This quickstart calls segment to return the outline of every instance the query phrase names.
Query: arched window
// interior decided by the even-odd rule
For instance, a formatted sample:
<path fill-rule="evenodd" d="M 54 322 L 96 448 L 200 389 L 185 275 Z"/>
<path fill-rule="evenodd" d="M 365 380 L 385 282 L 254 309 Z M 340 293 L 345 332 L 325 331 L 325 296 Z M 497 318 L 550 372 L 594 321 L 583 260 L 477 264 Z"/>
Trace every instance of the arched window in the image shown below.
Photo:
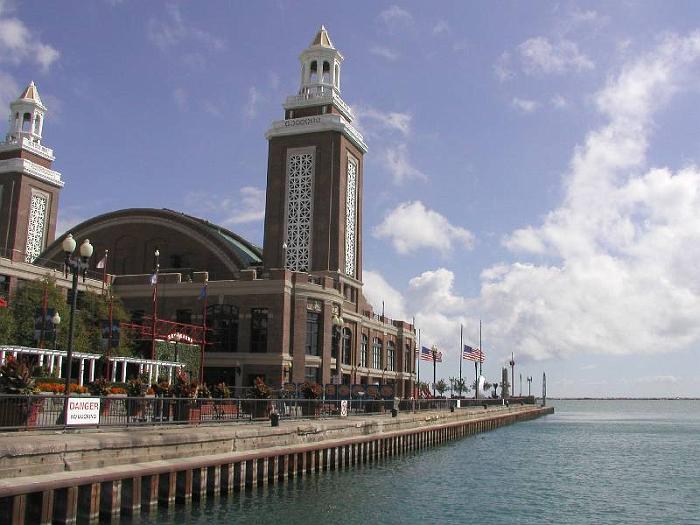
<path fill-rule="evenodd" d="M 352 342 L 352 331 L 348 328 L 344 328 L 343 331 L 342 359 L 342 364 L 351 364 Z"/>
<path fill-rule="evenodd" d="M 339 88 L 339 67 L 336 63 L 334 70 L 335 74 L 334 75 L 334 84 L 336 88 Z"/>
<path fill-rule="evenodd" d="M 360 362 L 359 367 L 367 367 L 368 340 L 368 336 L 364 333 L 361 340 L 360 357 Z"/>
<path fill-rule="evenodd" d="M 40 134 L 41 124 L 41 117 L 38 115 L 36 115 L 34 123 L 34 134 L 38 135 Z"/>
<path fill-rule="evenodd" d="M 324 60 L 323 64 L 322 75 L 322 82 L 325 83 L 329 84 L 331 83 L 330 72 L 330 66 L 328 62 Z"/>
<path fill-rule="evenodd" d="M 388 371 L 395 371 L 395 346 L 393 341 L 387 341 L 387 365 L 386 367 Z"/>
<path fill-rule="evenodd" d="M 318 81 L 318 65 L 316 61 L 311 62 L 310 71 L 310 75 L 309 80 L 312 84 Z"/>
<path fill-rule="evenodd" d="M 25 132 L 30 132 L 31 130 L 31 114 L 29 113 L 24 113 L 23 117 L 22 126 L 22 131 Z"/>
<path fill-rule="evenodd" d="M 16 112 L 14 122 L 14 128 L 15 130 L 19 129 L 19 123 L 20 117 L 18 112 Z"/>
<path fill-rule="evenodd" d="M 319 355 L 319 344 L 318 346 L 319 338 L 320 314 L 313 312 L 307 312 L 306 333 L 306 337 L 305 354 L 317 356 Z"/>
<path fill-rule="evenodd" d="M 372 368 L 377 369 L 381 369 L 381 357 L 382 343 L 381 339 L 376 337 L 373 338 L 372 357 Z"/>

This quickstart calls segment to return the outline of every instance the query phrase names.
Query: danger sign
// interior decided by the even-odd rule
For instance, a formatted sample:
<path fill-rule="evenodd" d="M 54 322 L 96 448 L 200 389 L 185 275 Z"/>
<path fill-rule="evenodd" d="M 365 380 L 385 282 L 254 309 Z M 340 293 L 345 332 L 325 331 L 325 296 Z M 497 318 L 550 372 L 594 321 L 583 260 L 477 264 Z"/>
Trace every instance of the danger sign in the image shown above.
<path fill-rule="evenodd" d="M 81 398 L 68 398 L 67 425 L 84 425 L 99 424 L 100 410 L 100 398 Z"/>

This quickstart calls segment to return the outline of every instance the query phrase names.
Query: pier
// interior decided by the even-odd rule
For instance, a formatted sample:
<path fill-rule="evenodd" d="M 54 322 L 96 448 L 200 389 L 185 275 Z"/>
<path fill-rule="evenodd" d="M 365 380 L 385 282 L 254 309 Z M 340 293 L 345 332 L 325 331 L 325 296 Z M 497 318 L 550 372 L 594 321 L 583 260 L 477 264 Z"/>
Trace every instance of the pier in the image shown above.
<path fill-rule="evenodd" d="M 170 506 L 237 492 L 249 487 L 262 486 L 329 470 L 345 469 L 422 449 L 503 426 L 553 413 L 553 407 L 521 406 L 458 409 L 454 412 L 402 413 L 397 417 L 371 416 L 360 419 L 285 421 L 278 427 L 271 427 L 269 422 L 176 428 L 154 428 L 45 434 L 34 432 L 26 441 L 17 433 L 0 435 L 0 514 L 13 524 L 67 524 L 81 522 L 117 521 L 121 515 L 131 516 L 154 511 L 160 506 Z"/>

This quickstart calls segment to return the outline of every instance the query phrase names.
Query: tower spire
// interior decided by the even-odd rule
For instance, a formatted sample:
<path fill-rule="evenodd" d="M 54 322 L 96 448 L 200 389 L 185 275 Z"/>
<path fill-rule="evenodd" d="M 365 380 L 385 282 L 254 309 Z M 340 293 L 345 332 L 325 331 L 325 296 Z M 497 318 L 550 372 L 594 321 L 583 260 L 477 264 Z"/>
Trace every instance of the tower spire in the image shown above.
<path fill-rule="evenodd" d="M 36 145 L 40 145 L 42 136 L 44 118 L 47 110 L 42 101 L 34 81 L 31 81 L 16 100 L 10 104 L 9 129 L 6 140 L 8 141 L 20 141 L 21 138 L 25 138 Z"/>

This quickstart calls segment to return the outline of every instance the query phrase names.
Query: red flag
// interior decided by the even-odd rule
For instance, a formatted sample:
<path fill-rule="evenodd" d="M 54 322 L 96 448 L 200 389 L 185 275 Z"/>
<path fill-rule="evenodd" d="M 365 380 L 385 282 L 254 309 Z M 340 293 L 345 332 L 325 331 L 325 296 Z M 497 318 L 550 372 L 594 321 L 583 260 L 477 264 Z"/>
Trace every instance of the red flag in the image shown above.
<path fill-rule="evenodd" d="M 1 297 L 0 298 L 0 307 L 4 308 L 8 306 L 8 303 L 6 299 Z"/>

